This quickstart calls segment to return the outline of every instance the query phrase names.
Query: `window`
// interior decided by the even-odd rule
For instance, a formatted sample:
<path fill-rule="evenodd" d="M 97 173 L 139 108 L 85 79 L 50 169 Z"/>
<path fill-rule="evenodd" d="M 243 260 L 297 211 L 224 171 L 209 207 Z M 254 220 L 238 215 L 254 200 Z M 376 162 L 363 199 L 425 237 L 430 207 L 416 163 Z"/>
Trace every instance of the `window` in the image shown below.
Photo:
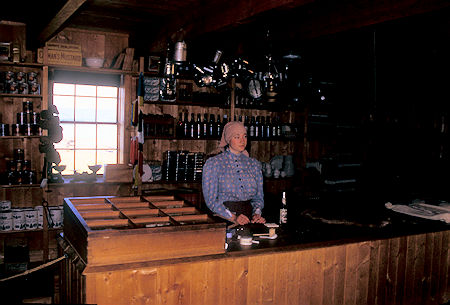
<path fill-rule="evenodd" d="M 72 175 L 75 171 L 79 173 L 86 171 L 90 173 L 88 166 L 98 164 L 100 165 L 117 163 L 118 157 L 118 96 L 119 88 L 115 86 L 92 85 L 76 84 L 61 82 L 53 82 L 53 104 L 58 108 L 60 122 L 63 129 L 63 141 L 54 144 L 61 157 L 61 165 L 66 165 L 66 169 L 61 173 L 64 175 Z M 97 174 L 103 174 L 104 168 L 102 167 Z"/>

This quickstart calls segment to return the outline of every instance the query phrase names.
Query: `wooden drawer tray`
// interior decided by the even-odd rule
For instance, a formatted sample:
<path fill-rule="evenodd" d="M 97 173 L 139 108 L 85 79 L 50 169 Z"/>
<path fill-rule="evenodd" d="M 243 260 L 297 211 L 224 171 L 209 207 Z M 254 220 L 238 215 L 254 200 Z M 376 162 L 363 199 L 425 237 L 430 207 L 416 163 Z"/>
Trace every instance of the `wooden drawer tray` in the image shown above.
<path fill-rule="evenodd" d="M 73 246 L 88 265 L 93 266 L 149 261 L 224 253 L 226 224 L 197 209 L 189 204 L 173 196 L 142 196 L 126 197 L 102 196 L 100 197 L 64 198 L 64 236 Z"/>

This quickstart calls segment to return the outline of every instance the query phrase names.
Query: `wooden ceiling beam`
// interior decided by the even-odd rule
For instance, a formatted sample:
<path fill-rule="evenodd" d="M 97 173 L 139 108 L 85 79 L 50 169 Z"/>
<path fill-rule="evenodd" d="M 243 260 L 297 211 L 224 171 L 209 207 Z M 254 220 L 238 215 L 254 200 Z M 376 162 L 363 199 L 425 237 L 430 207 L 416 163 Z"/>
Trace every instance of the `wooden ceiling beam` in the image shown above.
<path fill-rule="evenodd" d="M 184 11 L 182 15 L 173 16 L 161 29 L 159 33 L 155 36 L 156 38 L 150 47 L 150 50 L 155 52 L 165 50 L 168 38 L 172 39 L 178 35 L 176 34 L 181 32 L 187 37 L 192 37 L 234 26 L 245 23 L 252 18 L 262 13 L 277 9 L 287 9 L 301 6 L 317 1 L 315 0 L 243 0 L 239 1 L 212 1 L 202 7 L 193 7 L 190 12 Z"/>
<path fill-rule="evenodd" d="M 39 35 L 39 44 L 43 44 L 56 34 L 63 26 L 77 11 L 84 3 L 89 0 L 68 0 L 66 4 L 62 8 L 55 16 Z"/>

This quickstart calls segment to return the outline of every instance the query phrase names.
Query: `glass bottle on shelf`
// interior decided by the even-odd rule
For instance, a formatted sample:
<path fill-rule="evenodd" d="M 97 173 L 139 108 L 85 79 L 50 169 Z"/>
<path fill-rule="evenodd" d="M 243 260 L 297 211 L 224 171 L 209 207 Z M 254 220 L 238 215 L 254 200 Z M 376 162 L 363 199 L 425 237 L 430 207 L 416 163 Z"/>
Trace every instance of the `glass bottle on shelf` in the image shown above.
<path fill-rule="evenodd" d="M 222 135 L 222 126 L 220 118 L 220 117 L 219 113 L 217 116 L 216 125 L 216 134 L 217 138 L 219 138 L 220 139 Z"/>
<path fill-rule="evenodd" d="M 255 117 L 253 116 L 251 116 L 249 126 L 249 138 L 252 139 L 255 137 Z"/>
<path fill-rule="evenodd" d="M 196 132 L 197 131 L 195 119 L 195 114 L 193 113 L 191 113 L 191 119 L 189 124 L 190 126 L 190 136 L 188 136 L 192 139 L 197 137 Z"/>
<path fill-rule="evenodd" d="M 272 126 L 270 120 L 270 116 L 267 116 L 266 118 L 266 122 L 265 129 L 266 127 L 265 135 L 266 133 L 266 138 L 272 138 Z"/>
<path fill-rule="evenodd" d="M 182 111 L 179 115 L 179 118 L 176 124 L 176 137 L 179 138 L 183 138 L 184 136 L 184 125 L 183 118 L 183 114 Z"/>
<path fill-rule="evenodd" d="M 209 129 L 208 133 L 208 137 L 211 139 L 217 138 L 216 134 L 217 128 L 215 122 L 215 118 L 214 114 L 210 114 L 210 120 L 208 124 L 208 129 Z"/>
<path fill-rule="evenodd" d="M 202 126 L 202 138 L 206 139 L 209 138 L 208 133 L 208 114 L 206 113 L 205 112 L 203 121 Z"/>
<path fill-rule="evenodd" d="M 185 138 L 189 138 L 190 134 L 190 127 L 188 119 L 188 113 L 185 113 L 184 116 L 183 124 L 183 128 L 182 137 Z"/>
<path fill-rule="evenodd" d="M 259 135 L 260 133 L 260 138 L 262 139 L 266 138 L 266 131 L 265 118 L 266 117 L 262 116 L 260 118 L 260 127 L 259 125 L 260 130 Z"/>
<path fill-rule="evenodd" d="M 249 135 L 249 123 L 248 116 L 245 116 L 244 119 L 244 126 L 247 132 L 248 137 Z"/>
<path fill-rule="evenodd" d="M 259 139 L 260 137 L 260 129 L 259 122 L 260 116 L 256 116 L 255 122 L 254 125 L 254 138 Z"/>
<path fill-rule="evenodd" d="M 195 134 L 195 138 L 200 139 L 202 136 L 203 124 L 201 120 L 201 114 L 199 113 L 197 114 L 196 129 Z"/>
<path fill-rule="evenodd" d="M 174 73 L 174 65 L 172 62 L 168 61 L 165 63 L 164 74 L 160 81 L 160 100 L 163 101 L 170 102 L 174 102 L 176 99 L 176 79 Z"/>

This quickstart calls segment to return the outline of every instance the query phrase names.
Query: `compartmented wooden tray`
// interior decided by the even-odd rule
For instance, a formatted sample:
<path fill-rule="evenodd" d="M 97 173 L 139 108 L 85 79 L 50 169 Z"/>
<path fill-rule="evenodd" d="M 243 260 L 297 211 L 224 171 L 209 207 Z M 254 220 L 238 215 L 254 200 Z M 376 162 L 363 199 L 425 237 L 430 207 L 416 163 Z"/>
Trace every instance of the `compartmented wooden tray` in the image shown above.
<path fill-rule="evenodd" d="M 88 265 L 94 266 L 158 260 L 223 253 L 224 249 L 226 233 L 226 224 L 213 218 L 184 201 L 170 195 L 166 196 L 147 196 L 125 197 L 104 196 L 100 197 L 77 197 L 64 199 L 64 236 L 73 246 Z"/>

